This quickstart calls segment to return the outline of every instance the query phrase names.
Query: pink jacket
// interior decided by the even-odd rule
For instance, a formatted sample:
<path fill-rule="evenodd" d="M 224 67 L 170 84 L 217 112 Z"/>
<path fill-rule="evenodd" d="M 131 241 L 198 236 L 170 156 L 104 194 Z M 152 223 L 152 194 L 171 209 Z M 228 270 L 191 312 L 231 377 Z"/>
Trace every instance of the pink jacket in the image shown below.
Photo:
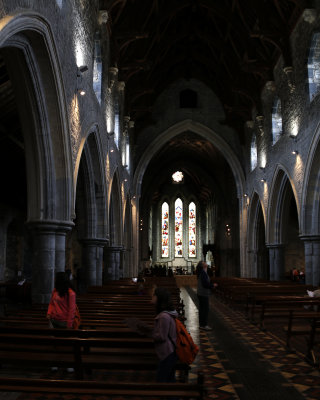
<path fill-rule="evenodd" d="M 155 350 L 157 355 L 160 360 L 163 360 L 175 350 L 176 338 L 176 328 L 175 319 L 178 315 L 176 311 L 163 311 L 156 316 L 155 321 L 152 337 L 153 337 L 155 345 Z"/>
<path fill-rule="evenodd" d="M 48 308 L 47 318 L 53 319 L 59 321 L 63 321 L 67 323 L 67 328 L 72 328 L 75 315 L 76 305 L 76 295 L 74 291 L 69 288 L 68 296 L 60 297 L 56 289 L 53 290 Z"/>

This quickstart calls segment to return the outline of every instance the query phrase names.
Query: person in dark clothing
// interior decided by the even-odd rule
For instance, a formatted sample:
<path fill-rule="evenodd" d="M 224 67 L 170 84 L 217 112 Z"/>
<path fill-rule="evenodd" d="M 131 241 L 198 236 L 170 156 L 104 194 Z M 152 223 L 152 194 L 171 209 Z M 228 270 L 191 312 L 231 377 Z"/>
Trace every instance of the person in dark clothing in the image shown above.
<path fill-rule="evenodd" d="M 200 261 L 198 264 L 196 269 L 197 273 L 197 295 L 199 303 L 199 328 L 203 330 L 209 331 L 213 329 L 208 325 L 209 303 L 209 296 L 211 295 L 213 287 L 214 287 L 210 280 L 210 278 L 207 273 L 208 265 L 205 261 Z"/>

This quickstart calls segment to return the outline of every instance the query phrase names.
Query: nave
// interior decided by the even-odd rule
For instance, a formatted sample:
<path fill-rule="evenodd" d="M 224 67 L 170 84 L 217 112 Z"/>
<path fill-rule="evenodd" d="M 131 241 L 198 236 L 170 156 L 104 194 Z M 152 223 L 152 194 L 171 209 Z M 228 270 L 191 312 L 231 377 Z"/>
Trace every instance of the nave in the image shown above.
<path fill-rule="evenodd" d="M 211 332 L 199 331 L 197 301 L 195 289 L 191 287 L 185 287 L 180 290 L 185 307 L 186 325 L 196 342 L 200 347 L 200 351 L 189 373 L 189 382 L 195 381 L 199 370 L 204 373 L 207 392 L 205 399 L 243 400 L 268 399 L 280 400 L 318 399 L 320 391 L 320 376 L 319 371 L 304 360 L 304 354 L 299 351 L 287 352 L 283 339 L 277 336 L 277 332 L 270 329 L 264 332 L 257 326 L 250 323 L 241 311 L 232 309 L 212 295 L 209 323 L 213 328 Z M 96 400 L 122 400 L 118 395 L 110 397 L 89 395 L 84 396 L 48 394 L 41 394 L 1 393 L 0 400 Z M 62 368 L 57 374 L 45 369 L 41 371 L 24 370 L 25 376 L 32 378 L 39 376 L 54 379 L 74 379 L 73 374 L 68 374 Z M 98 371 L 99 379 L 111 380 L 118 379 L 125 381 L 131 377 Z M 139 380 L 140 371 L 134 371 L 134 379 Z M 153 379 L 151 370 L 149 380 Z M 1 370 L 0 377 L 5 373 Z M 16 372 L 12 371 L 13 377 Z"/>

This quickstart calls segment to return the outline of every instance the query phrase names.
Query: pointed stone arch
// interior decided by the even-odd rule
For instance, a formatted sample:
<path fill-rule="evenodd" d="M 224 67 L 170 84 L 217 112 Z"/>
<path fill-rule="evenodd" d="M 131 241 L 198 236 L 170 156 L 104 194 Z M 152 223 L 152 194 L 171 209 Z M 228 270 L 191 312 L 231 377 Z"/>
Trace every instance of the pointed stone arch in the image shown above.
<path fill-rule="evenodd" d="M 305 268 L 306 284 L 311 284 L 318 287 L 320 280 L 320 128 L 320 124 L 318 124 L 311 144 L 308 158 L 306 162 L 304 185 L 302 193 L 301 234 L 301 238 L 304 242 L 305 248 Z"/>
<path fill-rule="evenodd" d="M 82 148 L 80 160 L 77 171 L 76 203 L 75 208 L 76 212 L 75 229 L 77 233 L 77 238 L 73 237 L 73 241 L 76 240 L 81 243 L 82 256 L 79 261 L 88 285 L 102 285 L 103 263 L 103 248 L 107 241 L 106 195 L 105 192 L 106 185 L 103 170 L 103 160 L 101 147 L 97 126 L 90 129 Z"/>
<path fill-rule="evenodd" d="M 309 156 L 306 163 L 304 185 L 302 195 L 302 209 L 303 211 L 301 215 L 301 230 L 303 235 L 315 235 L 320 236 L 320 123 L 316 130 L 310 149 Z"/>
<path fill-rule="evenodd" d="M 20 118 L 23 122 L 22 127 L 25 140 L 26 151 L 28 190 L 28 221 L 51 220 L 71 221 L 73 199 L 72 182 L 72 171 L 71 148 L 70 144 L 62 78 L 56 48 L 49 24 L 41 17 L 29 13 L 7 18 L 0 34 L 0 47 L 10 68 L 10 74 L 14 82 Z"/>
<path fill-rule="evenodd" d="M 123 228 L 123 247 L 124 245 L 123 254 L 123 277 L 134 277 L 134 271 L 132 262 L 131 258 L 132 250 L 132 212 L 131 207 L 130 196 L 127 196 L 125 207 L 124 221 Z"/>
<path fill-rule="evenodd" d="M 13 16 L 8 16 L 2 20 L 0 35 L 0 50 L 10 75 L 21 126 L 26 164 L 27 196 L 27 210 L 26 221 L 33 235 L 32 253 L 33 259 L 31 264 L 32 276 L 32 298 L 34 302 L 45 303 L 49 301 L 53 286 L 54 272 L 65 268 L 65 239 L 67 231 L 73 226 L 73 196 L 71 147 L 62 76 L 59 63 L 58 55 L 49 23 L 43 18 L 37 14 L 22 12 Z"/>
<path fill-rule="evenodd" d="M 254 191 L 250 205 L 248 219 L 247 241 L 248 255 L 248 276 L 251 277 L 267 279 L 269 278 L 269 271 L 268 254 L 265 243 L 265 210 L 258 194 Z"/>
<path fill-rule="evenodd" d="M 279 166 L 276 170 L 271 188 L 270 197 L 270 204 L 268 209 L 267 242 L 267 247 L 269 248 L 270 270 L 270 280 L 283 280 L 289 273 L 289 269 L 295 267 L 297 262 L 301 262 L 301 268 L 304 268 L 304 258 L 303 245 L 299 237 L 299 209 L 297 200 L 297 196 L 288 174 L 283 167 Z M 299 249 L 299 254 L 290 254 L 295 252 Z"/>
<path fill-rule="evenodd" d="M 121 260 L 123 251 L 123 219 L 122 209 L 123 211 L 122 202 L 121 189 L 118 169 L 115 170 L 112 180 L 110 193 L 108 221 L 109 223 L 109 246 L 105 248 L 105 266 L 104 281 L 112 280 L 116 280 L 123 276 L 122 264 Z"/>
<path fill-rule="evenodd" d="M 139 161 L 133 179 L 133 192 L 136 196 L 135 203 L 138 211 L 139 207 L 139 201 L 141 194 L 141 188 L 144 174 L 150 162 L 157 152 L 171 139 L 184 132 L 192 132 L 211 142 L 221 153 L 228 163 L 232 171 L 234 177 L 238 198 L 243 199 L 245 179 L 243 169 L 236 154 L 227 142 L 216 132 L 212 129 L 198 122 L 188 119 L 173 125 L 164 131 L 159 133 L 154 141 L 146 148 Z M 240 226 L 240 269 L 242 272 L 246 263 L 245 240 L 245 230 L 244 226 Z M 243 210 L 241 202 L 239 205 L 239 219 L 242 224 L 245 220 L 242 215 Z M 137 234 L 134 239 L 135 244 L 135 248 L 139 250 L 139 239 Z M 139 228 L 137 224 L 139 217 L 135 221 L 134 232 L 138 232 Z M 136 249 L 135 261 L 138 264 L 139 255 Z"/>

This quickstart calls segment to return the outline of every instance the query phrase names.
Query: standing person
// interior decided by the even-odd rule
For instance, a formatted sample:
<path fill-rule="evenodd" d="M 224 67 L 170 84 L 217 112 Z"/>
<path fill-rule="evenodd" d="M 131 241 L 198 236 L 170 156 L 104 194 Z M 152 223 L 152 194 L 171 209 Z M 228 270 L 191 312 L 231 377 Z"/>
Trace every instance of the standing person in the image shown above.
<path fill-rule="evenodd" d="M 177 360 L 177 356 L 175 352 L 176 340 L 176 326 L 175 319 L 179 316 L 172 303 L 170 293 L 167 289 L 158 287 L 155 290 L 152 297 L 152 302 L 156 307 L 157 316 L 155 318 L 154 326 L 152 336 L 154 340 L 156 353 L 159 359 L 157 374 L 157 382 L 175 382 L 175 367 Z"/>
<path fill-rule="evenodd" d="M 175 319 L 179 316 L 173 305 L 169 291 L 164 288 L 156 287 L 153 292 L 151 303 L 155 305 L 157 314 L 154 321 L 154 326 L 152 327 L 140 320 L 134 318 L 126 320 L 129 326 L 141 334 L 154 338 L 155 351 L 159 360 L 156 378 L 157 382 L 175 382 L 175 366 L 178 358 L 175 351 L 176 345 L 176 324 Z"/>
<path fill-rule="evenodd" d="M 75 316 L 76 310 L 76 295 L 74 290 L 72 289 L 68 274 L 64 272 L 57 272 L 55 276 L 55 286 L 53 290 L 48 308 L 47 315 L 51 326 L 58 329 L 65 328 L 73 328 L 73 324 Z"/>
<path fill-rule="evenodd" d="M 213 329 L 208 325 L 209 303 L 209 297 L 213 288 L 213 284 L 211 282 L 207 272 L 208 264 L 204 261 L 200 261 L 196 267 L 197 275 L 197 295 L 199 303 L 199 328 L 203 330 L 209 331 Z"/>

